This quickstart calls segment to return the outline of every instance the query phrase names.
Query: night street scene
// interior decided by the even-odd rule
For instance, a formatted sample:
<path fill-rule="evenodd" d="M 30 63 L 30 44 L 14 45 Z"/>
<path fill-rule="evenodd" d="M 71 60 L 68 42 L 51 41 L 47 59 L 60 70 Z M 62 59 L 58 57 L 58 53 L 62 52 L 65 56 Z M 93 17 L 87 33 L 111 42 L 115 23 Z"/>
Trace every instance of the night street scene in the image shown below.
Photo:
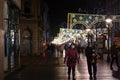
<path fill-rule="evenodd" d="M 120 80 L 120 0 L 52 0 L 54 1 L 48 0 L 0 0 L 0 80 Z"/>

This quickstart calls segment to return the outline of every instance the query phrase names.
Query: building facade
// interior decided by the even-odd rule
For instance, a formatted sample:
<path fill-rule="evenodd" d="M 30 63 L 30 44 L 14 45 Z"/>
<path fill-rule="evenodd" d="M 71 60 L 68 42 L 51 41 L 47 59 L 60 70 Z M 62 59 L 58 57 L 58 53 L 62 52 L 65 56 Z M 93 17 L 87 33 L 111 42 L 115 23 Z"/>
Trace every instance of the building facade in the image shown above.
<path fill-rule="evenodd" d="M 43 31 L 44 33 L 44 26 L 43 9 L 43 1 L 41 0 L 5 0 L 0 0 L 0 80 L 4 80 L 4 79 L 6 72 L 12 72 L 18 68 L 20 67 L 20 55 L 40 55 L 43 49 L 44 36 Z"/>
<path fill-rule="evenodd" d="M 111 0 L 106 0 L 106 7 L 107 13 L 105 14 L 112 15 L 120 15 L 120 1 L 118 0 L 113 0 L 115 1 Z M 119 20 L 117 21 L 112 23 L 113 35 L 116 36 L 120 36 L 120 33 L 119 35 L 120 31 L 120 26 L 119 28 L 120 24 L 120 21 Z"/>
<path fill-rule="evenodd" d="M 4 17 L 3 15 L 4 21 L 3 20 L 4 27 L 3 25 L 4 29 L 3 27 L 4 31 L 4 38 L 3 36 L 4 42 L 4 51 L 3 55 L 4 53 L 3 59 L 4 57 L 3 65 L 4 63 L 4 72 L 10 72 L 14 70 L 20 66 L 19 50 L 20 40 L 19 42 L 20 38 L 19 40 L 20 33 L 19 30 L 20 32 L 19 25 L 19 15 L 21 7 L 21 1 L 19 0 L 20 1 L 14 0 L 4 0 L 4 4 L 3 8 L 4 12 L 3 10 Z"/>
<path fill-rule="evenodd" d="M 5 67 L 3 67 L 4 53 L 4 27 L 3 20 L 4 22 L 3 13 L 4 9 L 3 11 L 4 7 L 4 0 L 0 0 L 0 80 L 4 80 L 4 69 L 3 68 Z"/>
<path fill-rule="evenodd" d="M 118 15 L 120 14 L 120 1 L 118 0 L 113 0 L 115 1 L 111 0 L 106 0 L 106 8 L 108 13 Z M 114 7 L 113 8 L 113 6 L 114 6 Z"/>
<path fill-rule="evenodd" d="M 22 0 L 21 3 L 22 4 L 21 7 L 20 23 L 20 55 L 40 55 L 40 54 L 42 51 L 43 50 L 42 47 L 44 39 L 44 35 L 43 34 L 44 30 L 43 19 L 43 4 L 42 0 Z"/>
<path fill-rule="evenodd" d="M 17 1 L 19 0 L 0 0 L 0 41 L 1 39 L 0 44 L 0 80 L 4 80 L 5 73 L 3 72 L 8 71 L 8 72 L 10 71 L 14 68 L 16 68 L 19 64 L 19 57 L 18 59 L 19 52 L 17 52 L 19 48 L 18 49 L 19 43 L 19 38 L 16 37 L 19 37 L 19 31 L 18 33 L 19 29 L 18 26 L 19 22 L 18 24 L 19 18 L 19 12 L 21 5 L 21 0 Z"/>

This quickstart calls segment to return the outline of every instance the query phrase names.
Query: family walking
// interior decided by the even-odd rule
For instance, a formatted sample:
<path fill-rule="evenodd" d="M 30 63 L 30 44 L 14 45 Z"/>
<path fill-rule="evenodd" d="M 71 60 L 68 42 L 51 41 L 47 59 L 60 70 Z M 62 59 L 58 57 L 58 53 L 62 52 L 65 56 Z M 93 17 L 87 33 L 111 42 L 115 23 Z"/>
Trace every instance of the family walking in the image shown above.
<path fill-rule="evenodd" d="M 66 63 L 68 68 L 68 80 L 70 80 L 70 77 L 72 71 L 72 76 L 73 80 L 75 80 L 75 68 L 77 63 L 79 63 L 79 59 L 78 52 L 76 48 L 76 45 L 73 43 L 71 43 L 71 45 L 65 47 L 66 51 L 66 54 L 64 59 L 64 63 Z M 93 45 L 88 45 L 85 50 L 85 54 L 87 59 L 88 72 L 90 76 L 90 79 L 94 79 L 92 78 L 96 79 L 97 67 L 97 55 L 95 51 L 95 49 Z"/>

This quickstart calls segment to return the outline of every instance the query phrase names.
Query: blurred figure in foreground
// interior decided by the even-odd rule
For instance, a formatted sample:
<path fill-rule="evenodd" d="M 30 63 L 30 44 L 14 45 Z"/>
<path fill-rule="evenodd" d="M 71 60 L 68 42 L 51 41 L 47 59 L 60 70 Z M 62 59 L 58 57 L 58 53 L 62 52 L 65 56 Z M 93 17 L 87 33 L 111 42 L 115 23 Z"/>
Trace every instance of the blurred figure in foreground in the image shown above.
<path fill-rule="evenodd" d="M 120 70 L 120 66 L 118 60 L 119 55 L 118 57 L 119 52 L 119 48 L 115 42 L 111 47 L 111 58 L 110 69 L 113 70 L 113 66 L 114 62 L 115 61 L 118 68 L 118 70 Z"/>

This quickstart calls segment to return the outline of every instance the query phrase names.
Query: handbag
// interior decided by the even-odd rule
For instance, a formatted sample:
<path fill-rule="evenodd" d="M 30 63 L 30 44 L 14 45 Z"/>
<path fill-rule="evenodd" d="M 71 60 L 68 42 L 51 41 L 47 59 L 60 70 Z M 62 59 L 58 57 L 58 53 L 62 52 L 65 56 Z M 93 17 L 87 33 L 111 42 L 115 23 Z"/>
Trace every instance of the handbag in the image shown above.
<path fill-rule="evenodd" d="M 72 57 L 70 58 L 69 59 L 70 63 L 76 63 L 76 59 Z"/>

